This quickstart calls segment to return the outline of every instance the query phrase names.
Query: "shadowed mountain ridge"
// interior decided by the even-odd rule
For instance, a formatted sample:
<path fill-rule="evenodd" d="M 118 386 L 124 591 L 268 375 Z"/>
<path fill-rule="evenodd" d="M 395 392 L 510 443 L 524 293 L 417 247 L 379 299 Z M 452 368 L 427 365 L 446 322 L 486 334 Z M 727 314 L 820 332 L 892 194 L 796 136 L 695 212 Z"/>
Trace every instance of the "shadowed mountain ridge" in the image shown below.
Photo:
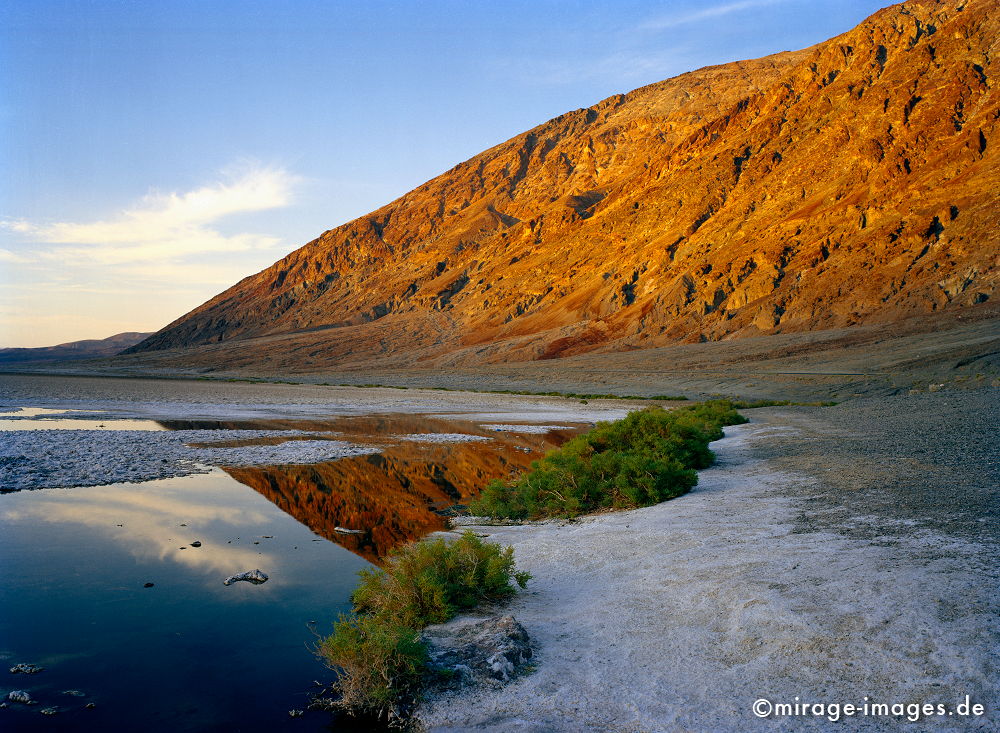
<path fill-rule="evenodd" d="M 92 339 L 70 342 L 48 347 L 21 348 L 17 347 L 0 348 L 0 364 L 30 363 L 48 361 L 62 361 L 115 355 L 121 351 L 136 344 L 150 336 L 150 333 L 136 332 L 123 332 L 104 339 Z"/>

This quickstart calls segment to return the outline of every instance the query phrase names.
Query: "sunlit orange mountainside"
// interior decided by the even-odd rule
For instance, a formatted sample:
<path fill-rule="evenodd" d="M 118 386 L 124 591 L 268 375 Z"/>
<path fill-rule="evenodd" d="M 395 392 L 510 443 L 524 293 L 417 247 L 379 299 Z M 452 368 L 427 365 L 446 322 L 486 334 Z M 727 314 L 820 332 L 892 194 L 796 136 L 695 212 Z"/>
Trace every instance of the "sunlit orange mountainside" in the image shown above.
<path fill-rule="evenodd" d="M 453 364 L 546 359 L 597 350 L 616 351 L 693 341 L 890 322 L 920 314 L 978 313 L 995 307 L 1000 237 L 997 64 L 1000 17 L 995 0 L 921 0 L 887 8 L 841 36 L 805 50 L 704 68 L 562 115 L 470 159 L 369 215 L 332 229 L 262 272 L 243 280 L 129 350 L 140 352 L 240 341 L 252 353 L 282 354 L 300 367 L 365 364 L 431 364 L 445 356 Z"/>

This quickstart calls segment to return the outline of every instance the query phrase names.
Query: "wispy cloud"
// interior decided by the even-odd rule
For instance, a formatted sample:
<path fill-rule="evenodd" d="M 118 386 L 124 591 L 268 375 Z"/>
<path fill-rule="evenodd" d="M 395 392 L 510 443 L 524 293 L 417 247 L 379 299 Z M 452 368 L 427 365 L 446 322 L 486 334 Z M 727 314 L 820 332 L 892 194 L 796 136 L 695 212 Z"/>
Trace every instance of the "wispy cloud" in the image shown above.
<path fill-rule="evenodd" d="M 80 259 L 107 264 L 179 260 L 192 255 L 272 248 L 281 241 L 273 237 L 252 233 L 223 234 L 212 224 L 232 215 L 289 206 L 297 179 L 286 171 L 276 168 L 254 167 L 227 181 L 219 181 L 185 193 L 150 193 L 130 208 L 109 219 L 90 222 L 68 222 L 38 223 L 22 220 L 3 222 L 0 226 L 33 242 L 58 245 L 41 249 L 37 254 L 40 258 Z"/>
<path fill-rule="evenodd" d="M 122 211 L 90 221 L 36 221 L 24 219 L 0 220 L 0 346 L 40 346 L 87 338 L 101 338 L 116 332 L 155 330 L 242 278 L 271 264 L 290 249 L 285 240 L 268 232 L 260 213 L 293 205 L 299 179 L 283 168 L 244 164 L 239 170 L 221 173 L 213 180 L 185 191 L 147 193 Z"/>
<path fill-rule="evenodd" d="M 665 30 L 680 26 L 718 18 L 742 11 L 777 4 L 785 0 L 733 0 L 735 1 L 707 7 L 697 10 L 684 13 L 665 15 L 650 19 L 638 26 L 638 30 L 654 31 Z"/>
<path fill-rule="evenodd" d="M 103 492 L 99 494 L 86 490 L 72 491 L 55 498 L 51 494 L 39 496 L 37 501 L 17 509 L 0 512 L 0 517 L 9 523 L 31 521 L 97 528 L 108 541 L 120 544 L 140 561 L 169 561 L 208 573 L 216 573 L 223 577 L 230 575 L 234 568 L 265 566 L 270 570 L 280 567 L 280 559 L 271 553 L 234 545 L 219 544 L 210 552 L 178 552 L 179 546 L 189 541 L 185 537 L 198 537 L 220 525 L 230 525 L 235 535 L 240 527 L 267 522 L 267 512 L 243 506 L 221 506 L 210 498 L 200 500 L 183 487 L 183 478 L 155 481 L 157 492 Z M 211 484 L 215 496 L 229 489 L 233 480 L 223 474 L 213 473 L 199 478 L 200 482 Z M 114 516 L 118 527 L 109 527 L 108 516 Z M 179 526 L 188 526 L 181 533 Z"/>

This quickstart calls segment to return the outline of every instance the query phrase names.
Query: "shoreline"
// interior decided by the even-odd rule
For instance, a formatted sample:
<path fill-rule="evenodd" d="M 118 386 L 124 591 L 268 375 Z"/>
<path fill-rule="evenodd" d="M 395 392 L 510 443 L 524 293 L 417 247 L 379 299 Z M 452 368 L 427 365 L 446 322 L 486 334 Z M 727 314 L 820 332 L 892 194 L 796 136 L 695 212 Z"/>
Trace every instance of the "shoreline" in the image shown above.
<path fill-rule="evenodd" d="M 781 702 L 861 703 L 866 696 L 874 702 L 956 704 L 967 694 L 987 708 L 987 718 L 931 721 L 945 730 L 986 729 L 995 719 L 997 700 L 993 686 L 1000 658 L 998 578 L 996 525 L 980 514 L 975 486 L 961 488 L 974 510 L 938 508 L 935 516 L 920 517 L 922 488 L 943 492 L 947 471 L 925 473 L 927 487 L 920 487 L 907 472 L 910 463 L 890 438 L 916 421 L 953 423 L 975 405 L 992 413 L 964 438 L 986 439 L 986 444 L 959 458 L 976 486 L 989 489 L 995 479 L 980 461 L 996 444 L 998 389 L 976 395 L 937 394 L 864 401 L 839 408 L 768 408 L 750 413 L 750 425 L 726 428 L 726 438 L 713 444 L 719 461 L 699 474 L 699 485 L 689 494 L 646 509 L 527 526 L 463 525 L 515 549 L 518 567 L 534 574 L 534 581 L 505 609 L 525 627 L 536 648 L 537 670 L 498 689 L 468 689 L 431 698 L 418 712 L 418 721 L 431 731 L 487 730 L 622 731 L 825 729 L 834 723 L 825 717 L 758 720 L 749 708 L 759 697 Z M 884 434 L 870 437 L 886 444 L 890 460 L 855 467 L 852 479 L 872 494 L 870 502 L 825 476 L 860 458 L 848 432 L 851 425 L 865 426 L 869 415 L 883 415 Z M 856 716 L 848 723 L 857 730 L 897 729 L 898 719 Z M 821 439 L 809 433 L 829 433 L 844 451 L 821 444 L 823 455 L 804 459 L 805 447 Z M 887 484 L 882 496 L 862 480 L 865 472 Z M 913 439 L 914 456 L 934 448 Z"/>
<path fill-rule="evenodd" d="M 345 384 L 359 388 L 377 381 L 389 389 L 437 389 L 476 392 L 515 392 L 637 395 L 645 399 L 657 395 L 685 396 L 691 399 L 726 397 L 748 400 L 841 401 L 861 396 L 882 396 L 932 388 L 962 389 L 1000 386 L 1000 345 L 993 311 L 982 311 L 976 316 L 943 321 L 936 330 L 924 319 L 813 332 L 796 332 L 712 342 L 682 344 L 620 352 L 590 352 L 561 358 L 519 362 L 480 363 L 451 359 L 380 360 L 374 363 L 262 362 L 252 360 L 255 347 L 276 348 L 275 343 L 250 341 L 92 360 L 15 366 L 0 364 L 0 374 L 26 374 L 133 379 L 194 380 L 214 384 L 238 381 L 260 384 Z"/>
<path fill-rule="evenodd" d="M 536 576 L 508 608 L 536 644 L 537 671 L 499 689 L 468 689 L 432 699 L 417 716 L 431 730 L 659 731 L 756 729 L 750 706 L 759 696 L 786 703 L 796 696 L 822 703 L 854 703 L 866 696 L 878 702 L 953 704 L 964 694 L 995 712 L 998 694 L 986 683 L 1000 672 L 1000 570 L 997 566 L 1000 519 L 994 488 L 1000 484 L 1000 388 L 849 399 L 834 407 L 771 407 L 746 411 L 750 425 L 726 428 L 726 438 L 711 445 L 719 457 L 692 492 L 654 507 L 522 526 L 479 525 L 475 530 L 515 549 L 518 568 Z M 180 384 L 170 400 L 155 401 L 150 409 L 232 415 L 232 410 L 308 418 L 351 402 L 364 410 L 393 404 L 418 413 L 449 411 L 475 421 L 504 422 L 515 418 L 559 421 L 569 413 L 611 419 L 631 406 L 620 400 L 584 405 L 554 397 L 338 388 L 329 391 L 301 385 L 229 384 L 202 380 Z M 51 398 L 63 406 L 80 399 L 104 410 L 147 399 L 157 386 L 134 379 L 77 381 Z M 822 719 L 767 720 L 759 729 L 828 729 L 834 722 Z M 0 377 L 9 386 L 4 399 L 17 403 L 36 377 Z M 860 730 L 895 729 L 899 720 L 857 718 L 850 724 Z"/>

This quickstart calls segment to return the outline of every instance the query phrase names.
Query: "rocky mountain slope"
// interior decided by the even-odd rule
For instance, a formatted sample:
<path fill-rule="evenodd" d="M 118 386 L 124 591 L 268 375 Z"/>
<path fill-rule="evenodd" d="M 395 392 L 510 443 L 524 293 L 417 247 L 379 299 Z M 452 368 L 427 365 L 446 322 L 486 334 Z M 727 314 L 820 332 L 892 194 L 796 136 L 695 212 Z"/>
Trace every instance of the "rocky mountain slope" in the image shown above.
<path fill-rule="evenodd" d="M 675 343 L 896 321 L 927 313 L 980 313 L 995 308 L 1000 248 L 1000 158 L 998 72 L 1000 15 L 993 0 L 914 0 L 879 11 L 855 29 L 812 48 L 694 71 L 560 116 L 468 160 L 373 213 L 326 232 L 262 272 L 245 279 L 129 350 L 137 353 L 230 342 L 247 344 L 242 358 L 292 361 L 300 367 L 504 362 L 544 359 L 596 351 L 622 351 Z"/>

